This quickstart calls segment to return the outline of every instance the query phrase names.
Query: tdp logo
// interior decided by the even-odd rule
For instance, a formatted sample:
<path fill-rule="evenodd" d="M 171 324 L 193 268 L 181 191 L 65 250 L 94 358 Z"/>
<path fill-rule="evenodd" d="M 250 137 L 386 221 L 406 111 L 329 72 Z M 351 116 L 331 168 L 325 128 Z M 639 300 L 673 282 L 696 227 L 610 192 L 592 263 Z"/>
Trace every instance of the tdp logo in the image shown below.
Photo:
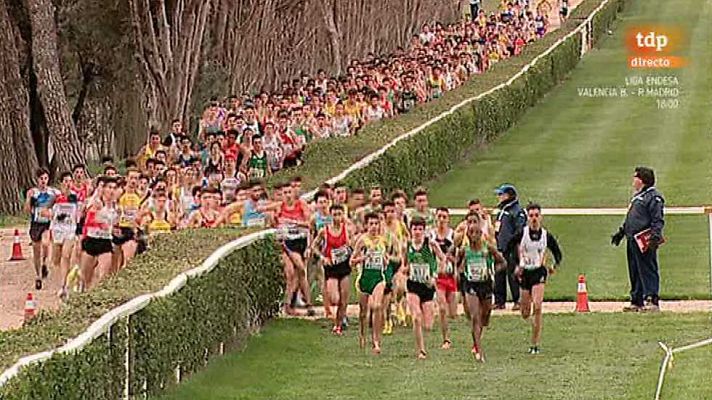
<path fill-rule="evenodd" d="M 643 25 L 630 26 L 626 29 L 625 36 L 625 40 L 628 51 L 628 66 L 631 68 L 678 68 L 684 66 L 687 62 L 685 58 L 682 54 L 686 43 L 686 36 L 683 29 L 679 26 L 669 25 L 659 25 L 647 24 Z"/>
<path fill-rule="evenodd" d="M 644 35 L 642 32 L 638 32 L 635 36 L 636 42 L 637 47 L 642 49 L 644 48 L 655 49 L 655 51 L 660 52 L 667 47 L 670 42 L 669 37 L 664 34 L 659 34 L 655 32 L 651 31 Z"/>

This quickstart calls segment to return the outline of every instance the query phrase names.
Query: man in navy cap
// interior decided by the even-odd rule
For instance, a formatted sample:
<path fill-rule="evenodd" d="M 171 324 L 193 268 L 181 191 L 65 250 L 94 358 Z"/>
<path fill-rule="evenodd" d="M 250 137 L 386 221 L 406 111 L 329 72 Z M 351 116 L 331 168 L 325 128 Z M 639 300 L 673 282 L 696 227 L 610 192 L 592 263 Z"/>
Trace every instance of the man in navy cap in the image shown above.
<path fill-rule="evenodd" d="M 526 223 L 526 214 L 520 206 L 516 189 L 512 184 L 503 184 L 495 190 L 499 204 L 495 225 L 495 231 L 497 246 L 497 250 L 503 255 L 507 262 L 507 269 L 495 272 L 495 286 L 494 290 L 495 300 L 495 309 L 505 309 L 507 281 L 509 283 L 512 299 L 514 303 L 513 310 L 519 310 L 519 300 L 520 294 L 518 281 L 514 273 L 517 258 L 512 249 L 517 246 L 509 246 L 517 231 L 523 228 Z"/>
<path fill-rule="evenodd" d="M 624 307 L 624 311 L 650 311 L 654 312 L 659 311 L 659 300 L 660 278 L 657 257 L 657 248 L 663 242 L 664 210 L 664 200 L 661 193 L 655 187 L 655 175 L 652 169 L 645 167 L 636 167 L 633 177 L 633 186 L 636 192 L 630 202 L 626 218 L 623 224 L 610 240 L 613 245 L 618 246 L 625 236 L 627 243 L 627 260 L 631 287 L 630 296 L 631 305 Z M 647 248 L 641 249 L 634 237 L 641 232 L 649 235 Z"/>

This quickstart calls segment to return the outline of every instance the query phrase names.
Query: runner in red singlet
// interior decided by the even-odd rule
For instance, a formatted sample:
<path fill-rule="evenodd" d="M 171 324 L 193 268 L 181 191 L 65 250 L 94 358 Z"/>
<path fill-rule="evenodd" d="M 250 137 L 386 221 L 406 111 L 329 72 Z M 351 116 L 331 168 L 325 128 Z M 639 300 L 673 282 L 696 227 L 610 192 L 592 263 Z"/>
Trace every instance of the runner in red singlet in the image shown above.
<path fill-rule="evenodd" d="M 283 248 L 282 255 L 285 271 L 285 276 L 287 283 L 285 311 L 289 314 L 293 314 L 292 297 L 296 291 L 301 290 L 305 300 L 309 314 L 313 315 L 309 286 L 307 280 L 305 264 L 304 260 L 308 250 L 309 214 L 308 206 L 299 198 L 294 196 L 294 190 L 291 186 L 287 185 L 282 188 L 282 202 L 278 204 L 277 221 L 283 241 Z"/>
<path fill-rule="evenodd" d="M 97 281 L 99 281 L 111 271 L 112 263 L 112 237 L 118 218 L 118 214 L 114 202 L 115 193 L 117 186 L 116 178 L 102 176 L 99 180 L 99 184 L 94 197 L 87 203 L 85 228 L 86 236 L 82 241 L 81 269 L 84 282 L 84 289 L 90 289 L 92 285 L 95 269 L 97 269 Z"/>
<path fill-rule="evenodd" d="M 351 251 L 350 240 L 346 226 L 343 206 L 335 204 L 330 207 L 330 212 L 332 219 L 332 226 L 326 225 L 319 230 L 311 248 L 313 252 L 322 262 L 326 283 L 325 302 L 328 298 L 328 304 L 338 305 L 337 312 L 334 318 L 334 325 L 331 332 L 340 336 L 343 331 L 342 322 L 344 318 L 350 294 L 350 276 L 351 272 L 350 261 Z"/>

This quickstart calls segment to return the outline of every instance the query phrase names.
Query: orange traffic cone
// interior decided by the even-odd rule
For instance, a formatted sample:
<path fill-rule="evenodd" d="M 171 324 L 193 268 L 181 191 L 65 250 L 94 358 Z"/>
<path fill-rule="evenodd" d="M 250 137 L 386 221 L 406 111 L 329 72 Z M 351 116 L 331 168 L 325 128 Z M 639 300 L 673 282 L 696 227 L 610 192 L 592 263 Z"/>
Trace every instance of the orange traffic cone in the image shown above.
<path fill-rule="evenodd" d="M 20 237 L 19 230 L 15 229 L 14 235 L 14 239 L 11 258 L 10 257 L 9 261 L 18 261 L 25 260 L 25 259 L 22 253 L 22 249 L 20 241 Z"/>
<path fill-rule="evenodd" d="M 576 308 L 576 312 L 590 312 L 587 293 L 586 280 L 584 274 L 579 275 L 578 282 L 577 299 Z"/>
<path fill-rule="evenodd" d="M 24 322 L 27 323 L 33 318 L 35 317 L 35 312 L 36 306 L 32 293 L 28 293 L 26 299 L 24 311 Z"/>

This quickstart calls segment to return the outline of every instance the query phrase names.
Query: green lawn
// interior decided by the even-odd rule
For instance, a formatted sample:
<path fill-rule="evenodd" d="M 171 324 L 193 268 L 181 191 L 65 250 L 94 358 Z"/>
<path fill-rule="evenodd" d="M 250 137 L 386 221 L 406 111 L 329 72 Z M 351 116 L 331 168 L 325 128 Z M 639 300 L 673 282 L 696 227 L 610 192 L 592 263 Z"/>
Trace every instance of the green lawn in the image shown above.
<path fill-rule="evenodd" d="M 406 328 L 397 329 L 394 335 L 384 339 L 382 355 L 377 357 L 358 348 L 354 325 L 342 339 L 330 336 L 326 321 L 277 320 L 269 324 L 259 337 L 252 339 L 244 352 L 231 354 L 210 364 L 205 372 L 199 373 L 161 398 L 165 400 L 290 399 L 379 399 L 383 398 L 432 399 L 649 399 L 653 397 L 660 362 L 663 354 L 657 346 L 658 339 L 677 347 L 712 335 L 708 314 L 676 315 L 662 313 L 658 315 L 598 314 L 545 316 L 545 328 L 541 355 L 533 357 L 525 353 L 528 346 L 528 323 L 511 316 L 494 317 L 484 340 L 487 364 L 474 364 L 469 352 L 470 344 L 468 327 L 461 320 L 454 325 L 453 335 L 454 347 L 448 351 L 439 350 L 439 332 L 428 335 L 429 360 L 416 361 L 412 333 Z M 712 397 L 712 390 L 708 383 L 709 349 L 702 348 L 680 355 L 665 387 L 668 399 L 700 399 Z M 690 396 L 678 396 L 681 390 Z"/>
<path fill-rule="evenodd" d="M 564 262 L 558 273 L 551 277 L 547 286 L 546 296 L 547 300 L 574 300 L 576 295 L 578 273 L 586 273 L 589 295 L 592 300 L 627 300 L 629 289 L 626 256 L 625 241 L 617 248 L 610 245 L 610 236 L 621 222 L 621 216 L 550 216 L 545 218 L 545 224 L 555 235 L 560 242 L 564 256 Z M 676 215 L 667 217 L 665 233 L 669 240 L 659 251 L 659 260 L 661 271 L 661 297 L 668 299 L 711 299 L 710 284 L 709 241 L 707 231 L 707 216 L 683 215 Z"/>
<path fill-rule="evenodd" d="M 520 122 L 487 148 L 476 151 L 472 158 L 430 183 L 432 204 L 459 207 L 470 198 L 477 197 L 492 201 L 492 189 L 504 181 L 517 185 L 524 201 L 537 201 L 548 207 L 626 207 L 631 190 L 630 177 L 635 166 L 641 164 L 650 165 L 656 170 L 659 188 L 666 197 L 668 206 L 712 204 L 712 143 L 710 139 L 712 78 L 709 68 L 712 61 L 712 2 L 696 0 L 680 0 L 672 1 L 647 0 L 632 2 L 617 30 L 604 41 L 601 48 L 591 51 L 580 63 L 567 80 L 527 113 Z M 689 35 L 690 44 L 684 53 L 690 60 L 689 67 L 677 70 L 661 70 L 633 71 L 627 68 L 623 36 L 625 26 L 643 23 L 682 24 Z M 679 108 L 675 110 L 658 110 L 655 98 L 601 98 L 579 97 L 578 89 L 594 87 L 625 87 L 625 78 L 636 75 L 677 76 L 680 90 Z"/>

